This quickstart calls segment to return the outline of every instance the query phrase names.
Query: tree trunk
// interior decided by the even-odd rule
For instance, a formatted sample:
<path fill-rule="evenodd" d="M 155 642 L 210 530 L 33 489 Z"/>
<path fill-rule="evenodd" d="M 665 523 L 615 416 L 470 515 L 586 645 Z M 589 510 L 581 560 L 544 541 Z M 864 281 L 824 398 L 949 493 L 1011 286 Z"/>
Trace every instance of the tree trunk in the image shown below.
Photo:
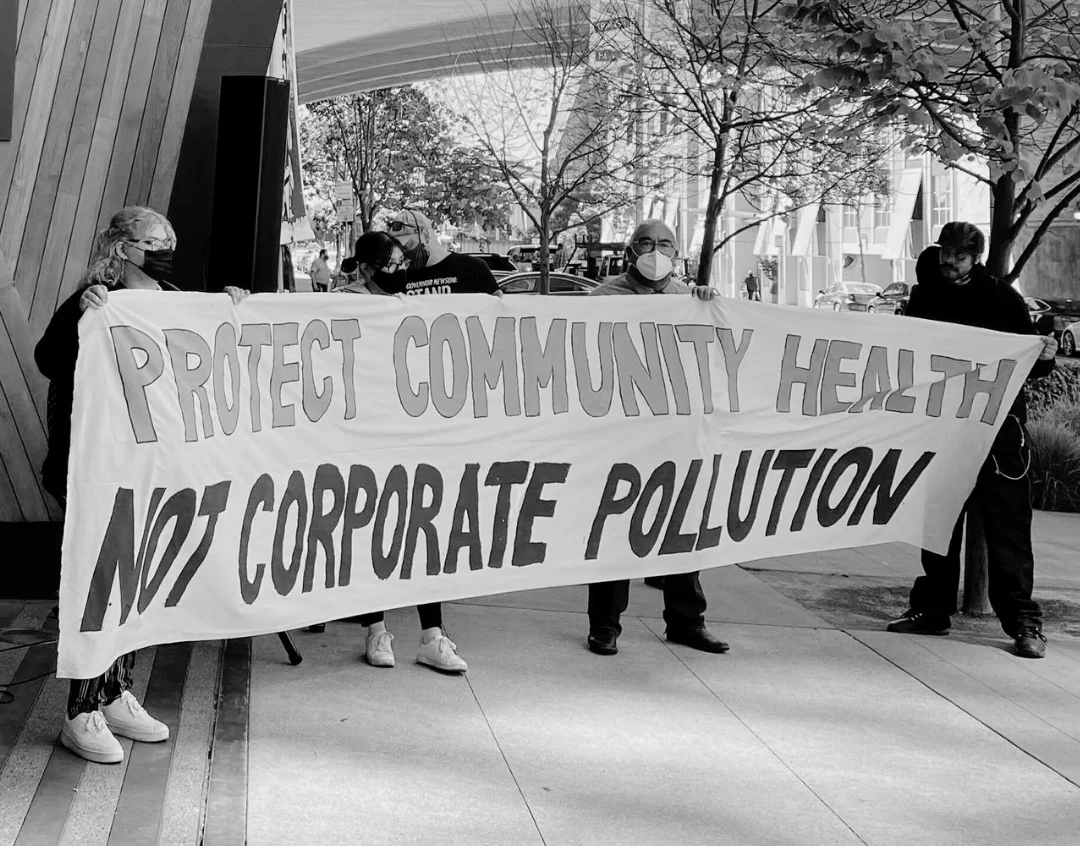
<path fill-rule="evenodd" d="M 1011 270 L 1011 256 L 1013 241 L 1010 235 L 1015 207 L 1016 185 L 1010 174 L 1003 174 L 993 186 L 992 195 L 990 246 L 985 266 L 992 276 L 1005 278 Z"/>
<path fill-rule="evenodd" d="M 964 575 L 962 613 L 969 616 L 985 616 L 992 612 L 988 597 L 988 571 L 987 550 L 981 513 L 976 502 L 970 501 L 966 521 Z"/>
<path fill-rule="evenodd" d="M 720 189 L 724 174 L 724 160 L 726 149 L 726 135 L 721 137 L 715 150 L 711 172 L 700 258 L 696 276 L 696 284 L 707 287 L 710 283 L 711 269 L 715 248 L 717 223 L 723 205 L 719 197 Z"/>
<path fill-rule="evenodd" d="M 539 295 L 547 295 L 550 291 L 550 273 L 548 232 L 550 227 L 551 209 L 545 209 L 541 211 L 540 222 L 540 276 Z"/>

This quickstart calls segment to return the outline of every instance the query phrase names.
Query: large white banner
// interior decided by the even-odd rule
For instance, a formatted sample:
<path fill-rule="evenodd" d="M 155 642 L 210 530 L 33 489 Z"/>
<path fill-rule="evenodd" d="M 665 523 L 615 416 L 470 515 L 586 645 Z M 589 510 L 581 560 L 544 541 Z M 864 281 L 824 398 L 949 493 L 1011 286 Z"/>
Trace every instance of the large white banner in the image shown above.
<path fill-rule="evenodd" d="M 406 299 L 341 295 L 255 295 L 234 308 L 224 294 L 119 292 L 81 321 L 61 590 L 58 676 L 92 677 L 128 650 L 159 643 L 263 634 L 374 610 L 509 591 L 684 571 L 800 552 L 903 540 L 942 552 L 986 454 L 1041 346 L 1037 339 L 904 318 L 829 313 L 723 300 L 707 304 L 686 297 L 522 298 L 464 295 Z"/>

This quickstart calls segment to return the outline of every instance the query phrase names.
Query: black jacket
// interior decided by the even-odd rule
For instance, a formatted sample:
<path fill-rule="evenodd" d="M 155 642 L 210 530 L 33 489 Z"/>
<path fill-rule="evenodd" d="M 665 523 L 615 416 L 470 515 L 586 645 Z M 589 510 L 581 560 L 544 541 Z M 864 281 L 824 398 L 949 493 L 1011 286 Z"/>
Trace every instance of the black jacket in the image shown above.
<path fill-rule="evenodd" d="M 962 285 L 956 285 L 945 279 L 940 270 L 939 261 L 940 247 L 932 246 L 922 252 L 916 265 L 917 284 L 912 291 L 906 312 L 908 316 L 953 323 L 1011 333 L 1031 335 L 1036 334 L 1027 308 L 1020 294 L 1011 286 L 993 277 L 981 263 L 974 266 L 969 283 Z M 1054 359 L 1036 361 L 1027 379 L 1042 378 L 1050 373 L 1055 365 Z M 1021 390 L 1009 411 L 1023 424 L 1027 419 L 1025 391 Z"/>

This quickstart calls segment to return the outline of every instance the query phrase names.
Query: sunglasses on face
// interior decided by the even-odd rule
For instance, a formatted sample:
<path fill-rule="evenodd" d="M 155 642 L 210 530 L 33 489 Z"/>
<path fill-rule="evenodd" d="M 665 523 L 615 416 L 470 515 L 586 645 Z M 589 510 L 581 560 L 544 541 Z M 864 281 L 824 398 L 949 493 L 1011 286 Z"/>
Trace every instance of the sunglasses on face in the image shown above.
<path fill-rule="evenodd" d="M 419 228 L 417 226 L 403 222 L 404 221 L 395 220 L 390 222 L 388 229 L 392 233 L 397 233 L 407 230 L 419 232 Z"/>

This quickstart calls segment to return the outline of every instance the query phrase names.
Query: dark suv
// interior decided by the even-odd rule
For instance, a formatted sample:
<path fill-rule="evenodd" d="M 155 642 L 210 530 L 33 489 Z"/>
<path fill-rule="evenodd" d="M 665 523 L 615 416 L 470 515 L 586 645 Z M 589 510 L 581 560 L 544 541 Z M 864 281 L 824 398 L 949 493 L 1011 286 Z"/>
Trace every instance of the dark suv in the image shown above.
<path fill-rule="evenodd" d="M 906 282 L 897 282 L 889 285 L 876 297 L 867 304 L 867 312 L 889 313 L 902 316 L 906 311 L 913 285 Z"/>

